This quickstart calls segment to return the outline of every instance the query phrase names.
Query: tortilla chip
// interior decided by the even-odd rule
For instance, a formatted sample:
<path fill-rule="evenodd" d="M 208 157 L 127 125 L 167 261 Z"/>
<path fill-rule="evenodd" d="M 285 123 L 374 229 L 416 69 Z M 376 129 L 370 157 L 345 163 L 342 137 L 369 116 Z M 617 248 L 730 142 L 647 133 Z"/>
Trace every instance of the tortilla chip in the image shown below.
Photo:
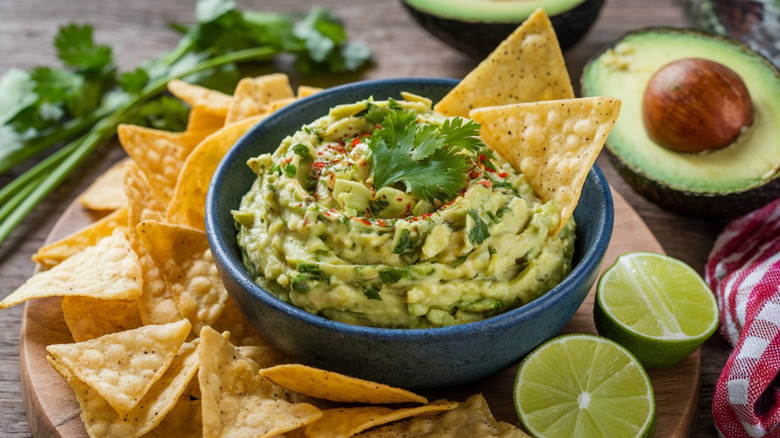
<path fill-rule="evenodd" d="M 269 103 L 266 109 L 266 114 L 270 114 L 298 100 L 298 98 L 294 97 L 276 100 Z"/>
<path fill-rule="evenodd" d="M 69 369 L 49 356 L 47 358 L 52 365 L 68 382 L 73 389 L 82 411 L 81 418 L 89 435 L 93 437 L 118 438 L 131 438 L 143 436 L 178 437 L 199 436 L 200 428 L 199 418 L 200 402 L 190 402 L 189 397 L 181 397 L 181 393 L 198 371 L 198 356 L 196 343 L 184 343 L 178 351 L 175 358 L 160 379 L 155 382 L 137 406 L 125 415 L 118 414 L 99 393 L 73 375 Z M 178 426 L 177 433 L 162 434 L 172 425 Z M 198 434 L 188 434 L 197 429 Z M 188 423 L 184 419 L 191 421 L 194 425 Z M 144 435 L 151 430 L 151 435 Z"/>
<path fill-rule="evenodd" d="M 323 88 L 315 87 L 304 85 L 300 85 L 297 90 L 296 95 L 299 98 L 304 98 L 310 96 L 324 90 Z"/>
<path fill-rule="evenodd" d="M 115 210 L 123 207 L 127 205 L 127 201 L 123 187 L 125 167 L 129 160 L 125 159 L 116 163 L 94 181 L 78 198 L 79 203 L 86 208 L 94 210 Z"/>
<path fill-rule="evenodd" d="M 64 318 L 74 340 L 80 342 L 100 337 L 107 334 L 138 328 L 143 325 L 139 313 L 137 300 L 104 300 L 86 297 L 65 296 L 62 300 L 61 306 Z"/>
<path fill-rule="evenodd" d="M 128 197 L 128 216 L 129 238 L 131 245 L 138 256 L 142 274 L 142 293 L 138 300 L 139 313 L 144 324 L 165 324 L 183 319 L 178 310 L 176 297 L 169 290 L 157 266 L 138 237 L 136 231 L 137 225 L 145 220 L 164 220 L 164 206 L 153 194 L 148 180 L 142 170 L 132 161 L 125 176 L 125 190 Z"/>
<path fill-rule="evenodd" d="M 201 108 L 196 107 L 191 109 L 188 116 L 187 131 L 195 131 L 204 129 L 208 129 L 216 131 L 224 126 L 225 116 L 217 115 L 208 112 Z"/>
<path fill-rule="evenodd" d="M 33 261 L 39 264 L 45 269 L 49 269 L 57 264 L 90 246 L 96 245 L 99 240 L 112 234 L 115 229 L 120 229 L 128 233 L 127 225 L 128 219 L 128 207 L 118 209 L 95 222 L 57 241 L 41 247 L 32 257 Z"/>
<path fill-rule="evenodd" d="M 563 228 L 575 209 L 585 180 L 619 114 L 621 101 L 613 98 L 594 97 L 480 108 L 472 111 L 469 116 L 481 125 L 480 135 L 487 145 L 505 157 L 519 172 L 523 173 L 535 192 L 544 202 L 555 200 L 560 212 L 560 220 L 557 229 L 551 231 L 551 235 L 555 235 Z"/>
<path fill-rule="evenodd" d="M 195 130 L 189 130 L 179 133 L 177 138 L 178 142 L 184 149 L 184 157 L 186 158 L 202 141 L 221 128 L 219 127 L 212 128 L 203 128 Z"/>
<path fill-rule="evenodd" d="M 55 362 L 67 368 L 73 376 L 94 390 L 120 414 L 126 414 L 139 404 L 154 383 L 158 381 L 171 364 L 189 332 L 191 327 L 187 320 L 166 325 L 153 325 L 106 335 L 99 338 L 72 344 L 61 344 L 49 345 L 46 349 L 50 356 L 50 363 Z"/>
<path fill-rule="evenodd" d="M 228 436 L 269 437 L 281 434 L 313 422 L 323 414 L 319 409 L 307 403 L 291 403 L 281 398 L 279 389 L 269 380 L 258 375 L 259 367 L 255 362 L 244 357 L 221 335 L 209 327 L 204 327 L 200 334 L 201 341 L 200 352 L 200 368 L 198 374 L 202 399 L 203 437 L 207 438 Z"/>
<path fill-rule="evenodd" d="M 282 73 L 275 73 L 252 78 L 244 78 L 240 80 L 234 92 L 233 99 L 225 121 L 226 125 L 233 123 L 240 120 L 266 112 L 270 103 L 276 100 L 294 97 L 293 91 L 289 83 L 289 79 L 287 75 Z"/>
<path fill-rule="evenodd" d="M 181 80 L 176 79 L 168 82 L 167 87 L 170 92 L 175 96 L 190 105 L 193 109 L 197 108 L 201 111 L 218 116 L 226 116 L 229 108 L 232 102 L 231 96 L 215 90 L 185 82 Z"/>
<path fill-rule="evenodd" d="M 344 438 L 351 437 L 367 429 L 381 425 L 427 413 L 431 413 L 451 410 L 457 407 L 459 403 L 442 400 L 425 405 L 408 408 L 394 409 L 385 407 L 369 406 L 327 409 L 323 411 L 323 416 L 318 420 L 306 426 L 305 433 L 308 438 Z"/>
<path fill-rule="evenodd" d="M 396 423 L 356 435 L 361 438 L 408 438 L 415 437 L 438 438 L 531 438 L 527 434 L 513 425 L 503 422 L 497 422 L 493 416 L 484 398 L 480 393 L 470 397 L 455 409 L 433 415 L 420 415 L 408 420 Z"/>
<path fill-rule="evenodd" d="M 182 144 L 184 134 L 146 128 L 134 125 L 121 124 L 117 130 L 120 143 L 126 152 L 143 171 L 151 184 L 151 187 L 158 199 L 166 205 L 170 200 L 180 171 L 186 157 L 192 148 Z"/>
<path fill-rule="evenodd" d="M 223 312 L 228 295 L 222 283 L 220 275 L 214 263 L 205 232 L 187 227 L 155 221 L 144 221 L 135 229 L 161 273 L 171 293 L 176 299 L 179 313 L 192 323 L 193 331 L 197 334 L 204 325 L 213 325 Z"/>
<path fill-rule="evenodd" d="M 270 346 L 257 331 L 238 308 L 230 297 L 228 297 L 223 311 L 217 320 L 211 326 L 216 330 L 221 333 L 226 331 L 230 333 L 230 339 L 233 344 L 239 346 Z"/>
<path fill-rule="evenodd" d="M 293 391 L 312 397 L 341 402 L 353 402 L 379 404 L 392 403 L 428 403 L 426 398 L 406 390 L 337 373 L 299 364 L 284 364 L 261 370 L 260 374 L 272 380 L 276 383 Z"/>
<path fill-rule="evenodd" d="M 259 346 L 239 346 L 235 348 L 245 357 L 257 363 L 260 368 L 266 368 L 286 363 L 290 363 L 292 360 L 277 349 L 269 344 Z"/>
<path fill-rule="evenodd" d="M 574 92 L 555 32 L 549 19 L 543 9 L 538 9 L 484 60 L 439 102 L 433 108 L 445 115 L 467 117 L 471 109 L 489 106 L 548 100 L 574 98 Z"/>
<path fill-rule="evenodd" d="M 207 189 L 219 163 L 227 152 L 241 136 L 263 119 L 265 115 L 260 115 L 229 125 L 210 136 L 197 146 L 187 158 L 180 173 L 167 210 L 167 221 L 188 226 L 205 231 L 204 213 L 206 200 Z"/>
<path fill-rule="evenodd" d="M 129 244 L 124 234 L 119 230 L 114 230 L 113 234 L 100 240 L 95 246 L 91 246 L 65 260 L 50 270 L 37 273 L 16 290 L 0 302 L 0 309 L 7 308 L 31 299 L 58 296 L 75 296 L 90 297 L 108 300 L 119 299 L 135 299 L 141 294 L 141 272 L 138 259 Z"/>
<path fill-rule="evenodd" d="M 200 438 L 202 434 L 201 400 L 197 399 L 191 399 L 189 396 L 185 395 L 180 397 L 178 401 L 174 407 L 156 427 L 143 436 L 145 438 Z"/>

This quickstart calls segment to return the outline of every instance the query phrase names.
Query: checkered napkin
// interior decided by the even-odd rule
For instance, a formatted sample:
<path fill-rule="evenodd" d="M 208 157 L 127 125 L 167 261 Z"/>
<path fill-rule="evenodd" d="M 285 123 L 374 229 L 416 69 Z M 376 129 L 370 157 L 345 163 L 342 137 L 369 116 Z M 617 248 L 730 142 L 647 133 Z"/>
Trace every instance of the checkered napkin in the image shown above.
<path fill-rule="evenodd" d="M 734 347 L 716 386 L 712 407 L 715 424 L 724 437 L 780 437 L 780 311 L 780 198 L 766 206 L 728 224 L 716 241 L 705 269 L 705 279 L 716 295 L 720 311 L 720 331 Z"/>

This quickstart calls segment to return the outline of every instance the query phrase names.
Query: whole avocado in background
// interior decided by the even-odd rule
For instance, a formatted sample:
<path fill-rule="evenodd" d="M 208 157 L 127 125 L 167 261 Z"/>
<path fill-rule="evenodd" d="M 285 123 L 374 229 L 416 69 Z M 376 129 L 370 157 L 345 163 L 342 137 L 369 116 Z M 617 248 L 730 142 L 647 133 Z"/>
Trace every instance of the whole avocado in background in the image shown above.
<path fill-rule="evenodd" d="M 543 8 L 550 18 L 562 49 L 567 49 L 583 38 L 597 18 L 605 0 L 536 0 L 528 1 L 506 0 L 401 0 L 405 8 L 420 25 L 436 37 L 453 47 L 476 58 L 484 58 L 538 8 Z"/>
<path fill-rule="evenodd" d="M 780 0 L 680 0 L 687 16 L 695 26 L 703 30 L 731 37 L 744 43 L 773 62 L 776 66 L 780 67 Z"/>
<path fill-rule="evenodd" d="M 731 39 L 693 30 L 661 28 L 653 28 L 631 32 L 597 55 L 585 66 L 581 80 L 583 94 L 587 96 L 609 96 L 623 100 L 621 114 L 606 143 L 606 149 L 619 172 L 636 191 L 662 207 L 677 213 L 692 216 L 724 219 L 749 212 L 780 196 L 780 73 L 769 61 L 743 44 Z M 643 96 L 652 77 L 669 64 L 684 59 L 694 59 L 712 61 L 736 73 L 748 90 L 753 122 L 741 127 L 735 140 L 725 147 L 698 152 L 681 152 L 662 145 L 652 139 L 644 120 Z M 666 107 L 659 110 L 680 114 L 677 125 L 716 129 L 723 120 L 714 115 L 720 104 L 696 102 L 695 96 L 688 101 L 664 100 Z M 699 105 L 698 111 L 704 118 L 698 121 L 684 105 Z M 701 74 L 706 81 L 708 74 Z"/>

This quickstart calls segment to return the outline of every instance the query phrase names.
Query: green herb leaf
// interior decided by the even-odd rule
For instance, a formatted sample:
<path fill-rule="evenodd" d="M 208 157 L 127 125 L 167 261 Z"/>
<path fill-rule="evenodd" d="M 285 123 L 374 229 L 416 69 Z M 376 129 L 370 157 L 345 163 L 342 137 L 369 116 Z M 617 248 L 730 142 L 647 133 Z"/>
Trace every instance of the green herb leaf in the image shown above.
<path fill-rule="evenodd" d="M 470 242 L 475 245 L 479 245 L 483 243 L 490 235 L 488 227 L 485 223 L 479 216 L 475 209 L 469 209 L 468 215 L 475 221 L 475 225 L 469 233 L 468 236 Z"/>
<path fill-rule="evenodd" d="M 363 289 L 363 292 L 366 297 L 370 299 L 378 300 L 382 300 L 378 289 L 373 288 L 369 286 L 365 286 Z"/>
<path fill-rule="evenodd" d="M 400 183 L 404 184 L 406 191 L 421 199 L 431 202 L 435 200 L 448 201 L 458 194 L 465 186 L 469 167 L 466 156 L 458 153 L 459 149 L 442 147 L 436 140 L 432 129 L 418 127 L 416 113 L 406 110 L 392 108 L 382 123 L 383 129 L 376 129 L 368 141 L 368 145 L 372 152 L 372 169 L 376 189 Z M 416 147 L 422 148 L 418 153 Z M 418 130 L 423 131 L 418 136 Z"/>
<path fill-rule="evenodd" d="M 9 69 L 0 79 L 0 126 L 4 125 L 13 118 L 21 111 L 33 104 L 38 100 L 38 96 L 34 92 L 35 83 L 27 72 L 19 69 Z"/>
<path fill-rule="evenodd" d="M 407 252 L 413 249 L 413 242 L 411 238 L 411 233 L 409 229 L 403 229 L 400 233 L 398 243 L 393 250 L 393 253 L 398 254 L 402 254 Z"/>
<path fill-rule="evenodd" d="M 60 28 L 58 33 L 55 38 L 54 44 L 57 50 L 59 58 L 68 66 L 78 69 L 99 72 L 113 67 L 113 54 L 110 47 L 103 45 L 95 45 L 92 36 L 93 28 L 89 25 L 82 25 L 70 24 Z"/>
<path fill-rule="evenodd" d="M 309 148 L 305 145 L 301 144 L 297 144 L 292 147 L 294 153 L 300 156 L 302 161 L 304 162 L 308 162 L 312 160 L 312 156 L 310 154 Z"/>
<path fill-rule="evenodd" d="M 441 125 L 441 131 L 444 137 L 444 143 L 475 153 L 487 148 L 478 137 L 480 128 L 479 124 L 471 120 L 459 117 L 448 119 Z"/>
<path fill-rule="evenodd" d="M 398 281 L 403 278 L 410 278 L 410 271 L 406 268 L 389 268 L 383 270 L 379 272 L 379 277 L 382 282 L 386 284 L 393 283 Z"/>

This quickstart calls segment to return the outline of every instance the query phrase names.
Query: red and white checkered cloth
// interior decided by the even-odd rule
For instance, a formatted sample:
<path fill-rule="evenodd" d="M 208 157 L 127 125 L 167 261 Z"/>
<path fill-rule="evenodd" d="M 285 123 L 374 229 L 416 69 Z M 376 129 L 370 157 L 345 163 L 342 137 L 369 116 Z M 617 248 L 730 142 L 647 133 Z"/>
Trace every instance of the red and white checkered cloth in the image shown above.
<path fill-rule="evenodd" d="M 717 297 L 720 311 L 720 331 L 734 347 L 716 386 L 712 408 L 715 424 L 722 435 L 728 438 L 769 437 L 780 437 L 780 315 L 780 198 L 764 207 L 729 223 L 716 241 L 705 269 L 705 279 Z"/>

